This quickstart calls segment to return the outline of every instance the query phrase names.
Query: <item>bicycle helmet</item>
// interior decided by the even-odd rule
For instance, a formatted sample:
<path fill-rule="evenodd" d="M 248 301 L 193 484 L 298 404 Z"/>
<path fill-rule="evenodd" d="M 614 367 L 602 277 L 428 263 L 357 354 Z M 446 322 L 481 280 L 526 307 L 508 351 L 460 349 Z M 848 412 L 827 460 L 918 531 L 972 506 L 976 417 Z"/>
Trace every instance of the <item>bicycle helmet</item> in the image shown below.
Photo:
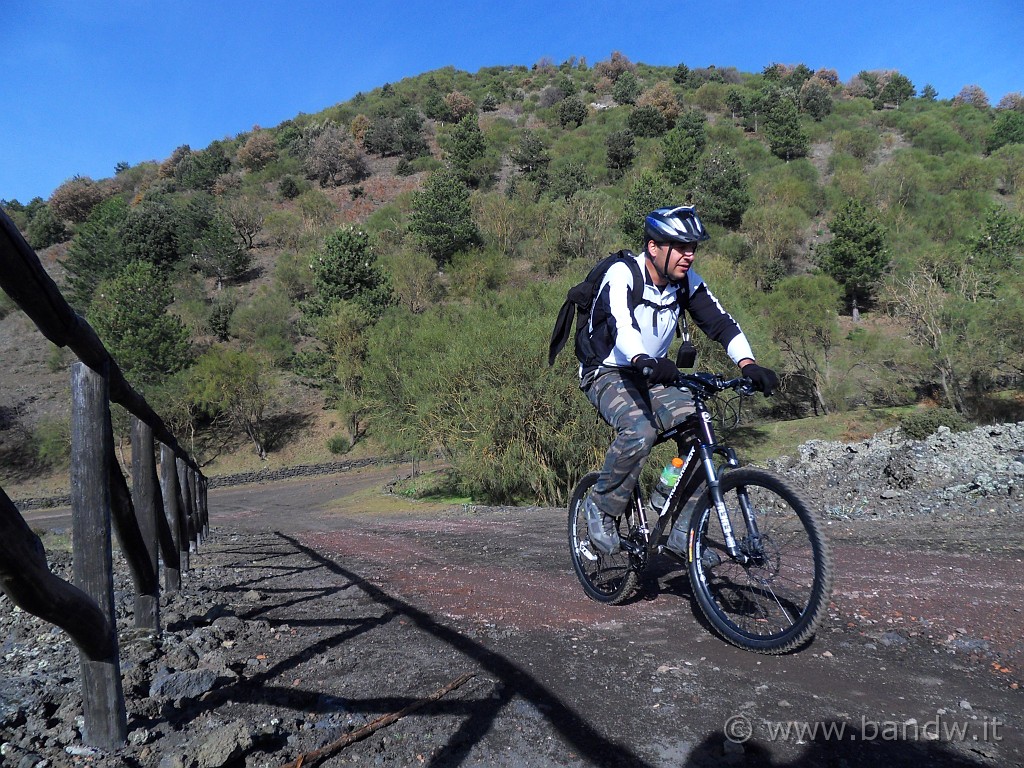
<path fill-rule="evenodd" d="M 653 211 L 645 216 L 644 227 L 645 242 L 652 239 L 657 243 L 695 243 L 708 240 L 710 237 L 699 218 L 693 205 L 661 208 Z"/>

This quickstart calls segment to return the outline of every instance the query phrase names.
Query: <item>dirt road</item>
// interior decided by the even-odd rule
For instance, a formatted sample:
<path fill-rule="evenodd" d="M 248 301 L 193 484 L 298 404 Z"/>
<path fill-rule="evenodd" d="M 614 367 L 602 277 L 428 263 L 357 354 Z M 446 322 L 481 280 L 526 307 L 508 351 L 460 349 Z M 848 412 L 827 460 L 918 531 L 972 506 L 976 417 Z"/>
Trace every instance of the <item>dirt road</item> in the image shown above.
<path fill-rule="evenodd" d="M 616 608 L 588 601 L 575 581 L 566 552 L 564 511 L 544 508 L 419 508 L 387 515 L 365 515 L 365 492 L 394 472 L 390 469 L 211 492 L 212 546 L 198 562 L 237 571 L 236 592 L 257 590 L 261 603 L 246 616 L 266 619 L 291 652 L 260 683 L 338 698 L 366 716 L 395 709 L 466 672 L 477 673 L 471 684 L 334 758 L 333 764 L 571 766 L 785 765 L 790 766 L 891 765 L 1024 766 L 1022 675 L 1024 623 L 1024 537 L 1013 519 L 999 518 L 944 531 L 925 520 L 838 521 L 828 526 L 837 564 L 834 603 L 816 642 L 800 653 L 779 657 L 753 655 L 724 644 L 696 618 L 685 573 L 669 560 L 658 560 L 637 600 Z"/>

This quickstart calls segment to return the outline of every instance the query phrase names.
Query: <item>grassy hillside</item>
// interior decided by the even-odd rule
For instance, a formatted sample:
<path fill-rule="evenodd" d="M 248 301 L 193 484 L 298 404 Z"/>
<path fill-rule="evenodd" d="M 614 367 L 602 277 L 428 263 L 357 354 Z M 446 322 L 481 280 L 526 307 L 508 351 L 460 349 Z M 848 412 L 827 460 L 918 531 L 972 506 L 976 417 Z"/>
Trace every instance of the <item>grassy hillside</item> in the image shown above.
<path fill-rule="evenodd" d="M 842 84 L 832 71 L 774 65 L 761 72 L 645 66 L 616 54 L 604 61 L 485 68 L 474 74 L 447 68 L 384 86 L 325 109 L 194 149 L 183 145 L 164 161 L 121 167 L 108 179 L 71 178 L 48 199 L 3 204 L 137 385 L 214 473 L 252 462 L 284 463 L 367 451 L 440 452 L 453 464 L 461 490 L 485 499 L 557 501 L 602 452 L 608 438 L 575 386 L 569 352 L 550 370 L 544 361 L 549 328 L 566 289 L 604 252 L 639 245 L 639 217 L 658 205 L 694 202 L 713 234 L 696 267 L 751 338 L 760 360 L 783 373 L 783 392 L 749 409 L 748 453 L 761 457 L 819 434 L 856 435 L 927 407 L 930 421 L 957 423 L 1019 417 L 1024 226 L 1024 98 L 1010 93 L 994 108 L 976 87 L 945 101 L 893 71 L 864 72 Z M 26 480 L 65 460 L 62 407 L 20 397 L 6 407 L 1 448 L 9 482 Z M 726 358 L 700 338 L 702 367 L 728 370 Z M 39 367 L 4 374 L 60 377 L 61 359 Z M 18 335 L 9 317 L 3 333 Z"/>

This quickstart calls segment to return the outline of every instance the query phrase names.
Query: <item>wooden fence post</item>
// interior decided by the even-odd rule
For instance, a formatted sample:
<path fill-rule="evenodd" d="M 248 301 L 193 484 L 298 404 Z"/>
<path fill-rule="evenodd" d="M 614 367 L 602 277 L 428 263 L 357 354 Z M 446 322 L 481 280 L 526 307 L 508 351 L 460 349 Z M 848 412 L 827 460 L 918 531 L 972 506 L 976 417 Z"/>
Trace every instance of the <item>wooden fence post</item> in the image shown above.
<path fill-rule="evenodd" d="M 132 417 L 131 445 L 132 449 L 132 495 L 141 533 L 153 574 L 159 576 L 159 515 L 163 511 L 157 507 L 157 491 L 153 433 L 151 428 L 136 417 Z M 140 594 L 136 598 L 136 627 L 151 629 L 160 632 L 159 611 L 159 593 L 154 596 Z"/>
<path fill-rule="evenodd" d="M 112 460 L 109 465 L 110 477 L 110 487 L 113 517 L 113 528 L 135 585 L 135 622 L 137 627 L 158 629 L 145 615 L 154 612 L 159 601 L 159 583 L 157 570 L 150 561 L 148 550 L 126 480 L 117 462 Z"/>
<path fill-rule="evenodd" d="M 182 514 L 180 494 L 177 471 L 177 461 L 173 451 L 168 445 L 161 445 L 161 483 L 165 506 L 165 510 L 170 526 L 175 547 L 178 554 L 180 571 L 185 571 L 189 570 L 189 554 L 187 534 L 187 524 Z"/>
<path fill-rule="evenodd" d="M 201 504 L 201 518 L 205 537 L 208 537 L 210 531 L 208 501 L 208 491 L 209 481 L 204 477 L 200 477 L 200 491 L 199 496 Z"/>
<path fill-rule="evenodd" d="M 190 553 L 198 552 L 198 543 L 196 534 L 195 521 L 192 511 L 193 507 L 188 479 L 189 467 L 182 458 L 177 457 L 177 472 L 180 494 L 179 501 L 182 515 L 186 525 L 184 531 L 187 538 L 187 544 L 183 541 L 182 546 L 187 547 Z"/>
<path fill-rule="evenodd" d="M 157 540 L 160 545 L 160 553 L 164 559 L 164 589 L 170 592 L 176 592 L 181 589 L 181 556 L 175 543 L 170 524 L 167 520 L 167 512 L 168 506 L 164 496 L 165 492 L 157 471 L 158 462 L 154 459 L 152 485 L 159 490 L 154 496 L 154 503 L 156 507 L 157 523 Z"/>
<path fill-rule="evenodd" d="M 190 506 L 192 517 L 194 521 L 197 545 L 203 543 L 205 539 L 200 510 L 200 505 L 197 492 L 198 486 L 197 472 L 189 467 L 187 473 L 190 496 Z"/>
<path fill-rule="evenodd" d="M 94 599 L 109 622 L 111 655 L 107 659 L 93 660 L 80 651 L 84 723 L 83 741 L 107 750 L 119 748 L 127 738 L 127 719 L 119 663 L 113 595 L 111 527 L 110 465 L 113 460 L 113 442 L 110 422 L 108 383 L 103 373 L 94 371 L 81 363 L 72 365 L 72 417 L 71 494 L 73 521 L 73 569 L 75 584 Z"/>

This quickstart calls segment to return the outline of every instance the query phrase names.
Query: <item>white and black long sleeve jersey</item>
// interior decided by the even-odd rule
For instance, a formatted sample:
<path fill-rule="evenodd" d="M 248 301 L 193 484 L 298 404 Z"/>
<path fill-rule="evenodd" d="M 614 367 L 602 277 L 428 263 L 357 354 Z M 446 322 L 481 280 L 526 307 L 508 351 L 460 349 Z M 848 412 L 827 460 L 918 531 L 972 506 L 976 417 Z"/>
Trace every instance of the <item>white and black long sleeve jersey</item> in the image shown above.
<path fill-rule="evenodd" d="M 753 357 L 750 345 L 738 324 L 724 309 L 698 274 L 691 268 L 687 273 L 685 284 L 670 283 L 661 289 L 653 283 L 646 269 L 644 253 L 635 255 L 645 283 L 642 299 L 634 305 L 632 293 L 633 273 L 626 262 L 613 264 L 606 272 L 591 311 L 589 326 L 593 348 L 601 361 L 598 367 L 630 368 L 633 357 L 642 353 L 657 358 L 666 356 L 675 332 L 680 311 L 686 311 L 704 334 L 721 344 L 734 362 Z M 596 368 L 581 368 L 581 376 L 585 377 Z"/>

